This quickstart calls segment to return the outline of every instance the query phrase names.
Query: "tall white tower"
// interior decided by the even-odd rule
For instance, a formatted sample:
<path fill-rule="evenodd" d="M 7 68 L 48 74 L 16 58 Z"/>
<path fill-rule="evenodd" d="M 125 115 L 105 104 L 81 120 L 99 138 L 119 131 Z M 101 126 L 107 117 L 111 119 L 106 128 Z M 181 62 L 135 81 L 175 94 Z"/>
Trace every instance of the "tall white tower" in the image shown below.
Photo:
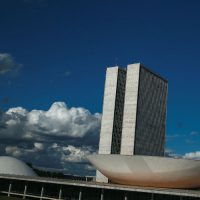
<path fill-rule="evenodd" d="M 122 69 L 117 66 L 115 67 L 107 68 L 105 85 L 103 107 L 103 112 L 100 137 L 99 146 L 99 154 L 112 154 L 135 155 L 142 155 L 163 156 L 164 154 L 166 120 L 166 111 L 167 89 L 168 85 L 167 80 L 138 63 L 134 64 L 128 65 L 126 69 Z M 97 171 L 97 181 L 104 182 L 109 181 L 101 173 Z"/>

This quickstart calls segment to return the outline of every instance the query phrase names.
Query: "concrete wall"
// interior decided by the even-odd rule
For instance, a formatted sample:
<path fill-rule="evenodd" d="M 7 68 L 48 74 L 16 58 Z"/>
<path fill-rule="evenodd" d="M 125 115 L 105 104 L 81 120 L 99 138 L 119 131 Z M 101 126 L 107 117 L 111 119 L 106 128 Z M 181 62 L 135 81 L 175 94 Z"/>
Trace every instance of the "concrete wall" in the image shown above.
<path fill-rule="evenodd" d="M 134 153 L 135 134 L 136 122 L 137 104 L 138 96 L 139 76 L 140 68 L 140 64 L 131 64 L 133 65 L 128 65 L 127 70 L 126 84 L 125 95 L 124 111 L 123 122 L 122 131 L 121 150 L 121 154 L 126 155 L 133 155 Z"/>
<path fill-rule="evenodd" d="M 107 68 L 106 74 L 105 87 L 104 91 L 103 110 L 103 114 L 101 124 L 101 128 L 99 146 L 99 154 L 110 154 L 111 152 L 112 135 L 113 131 L 114 116 L 115 108 L 116 93 L 117 87 L 118 71 L 118 67 L 113 67 L 111 68 Z"/>
<path fill-rule="evenodd" d="M 113 67 L 111 68 L 107 68 L 104 94 L 103 109 L 103 114 L 102 118 L 100 138 L 99 147 L 99 154 L 119 154 L 120 152 L 121 144 L 122 124 L 123 118 L 124 100 L 125 90 L 126 74 L 126 70 L 122 69 L 118 67 Z M 107 178 L 104 177 L 101 173 L 97 171 L 97 181 L 106 182 L 108 182 Z"/>
<path fill-rule="evenodd" d="M 103 104 L 103 112 L 101 124 L 101 128 L 99 146 L 99 154 L 110 154 L 111 152 L 112 139 L 113 127 L 114 120 L 115 104 L 117 87 L 118 73 L 118 67 L 114 67 L 110 68 L 107 68 L 106 75 Z M 96 181 L 101 182 L 108 182 L 108 179 L 104 176 L 97 170 L 96 175 Z"/>

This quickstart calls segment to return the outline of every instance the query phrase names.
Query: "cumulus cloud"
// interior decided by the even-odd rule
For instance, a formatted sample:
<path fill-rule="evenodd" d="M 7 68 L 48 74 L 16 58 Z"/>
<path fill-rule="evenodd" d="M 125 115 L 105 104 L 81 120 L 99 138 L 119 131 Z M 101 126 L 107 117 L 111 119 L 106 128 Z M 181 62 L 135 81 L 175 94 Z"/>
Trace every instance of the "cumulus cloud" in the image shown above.
<path fill-rule="evenodd" d="M 181 155 L 177 154 L 171 149 L 166 148 L 165 151 L 165 156 L 167 157 L 180 158 L 181 158 Z"/>
<path fill-rule="evenodd" d="M 21 64 L 17 64 L 14 59 L 10 54 L 6 53 L 0 53 L 0 75 L 4 75 L 9 73 L 16 74 L 18 72 L 22 65 Z"/>
<path fill-rule="evenodd" d="M 85 161 L 86 161 L 86 157 L 92 153 L 93 151 L 94 150 L 90 147 L 84 147 L 78 148 L 71 145 L 70 145 L 66 147 L 62 147 L 62 151 L 65 153 L 62 155 L 66 155 L 66 154 L 69 156 L 65 156 L 61 157 L 62 161 L 78 162 Z"/>
<path fill-rule="evenodd" d="M 170 149 L 166 148 L 165 151 L 165 156 L 170 157 L 172 157 L 170 156 L 174 153 L 172 149 Z"/>
<path fill-rule="evenodd" d="M 99 130 L 100 126 L 101 115 L 98 113 L 92 114 L 86 109 L 81 107 L 75 108 L 76 107 L 68 108 L 64 102 L 54 102 L 48 111 L 40 110 L 33 110 L 29 112 L 25 108 L 19 107 L 11 108 L 7 111 L 1 116 L 1 124 L 4 124 L 6 128 L 2 130 L 0 128 L 0 137 L 7 137 L 11 136 L 12 137 L 29 138 L 38 137 L 38 133 L 40 138 L 47 135 L 56 136 L 60 137 L 58 136 L 75 137 L 73 138 L 79 137 L 83 137 L 87 135 L 87 134 L 91 134 Z"/>
<path fill-rule="evenodd" d="M 0 134 L 1 144 L 0 153 L 3 154 L 17 157 L 27 162 L 30 162 L 37 166 L 51 168 L 63 169 L 66 172 L 82 174 L 95 169 L 91 167 L 86 159 L 86 156 L 96 152 L 98 144 L 101 116 L 99 113 L 92 114 L 87 109 L 80 107 L 76 107 L 68 108 L 64 102 L 55 102 L 47 111 L 43 110 L 33 110 L 29 111 L 24 108 L 20 107 L 11 108 L 5 112 L 0 112 Z"/>
<path fill-rule="evenodd" d="M 175 153 L 172 149 L 165 149 L 165 156 L 167 157 L 180 158 L 191 159 L 196 160 L 200 160 L 200 151 L 186 153 L 183 155 Z"/>
<path fill-rule="evenodd" d="M 64 173 L 81 174 L 89 174 L 94 173 L 94 169 L 88 162 L 86 158 L 88 154 L 89 155 L 94 153 L 97 151 L 92 147 L 84 146 L 80 147 L 76 147 L 71 145 L 67 145 L 63 143 L 33 143 L 30 147 L 26 147 L 14 145 L 6 146 L 5 149 L 5 154 L 11 156 L 16 157 L 25 161 L 28 162 L 32 163 L 38 167 L 48 168 L 55 169 L 62 169 Z"/>
<path fill-rule="evenodd" d="M 191 159 L 200 160 L 200 151 L 198 151 L 194 152 L 187 153 L 182 157 L 189 159 Z"/>

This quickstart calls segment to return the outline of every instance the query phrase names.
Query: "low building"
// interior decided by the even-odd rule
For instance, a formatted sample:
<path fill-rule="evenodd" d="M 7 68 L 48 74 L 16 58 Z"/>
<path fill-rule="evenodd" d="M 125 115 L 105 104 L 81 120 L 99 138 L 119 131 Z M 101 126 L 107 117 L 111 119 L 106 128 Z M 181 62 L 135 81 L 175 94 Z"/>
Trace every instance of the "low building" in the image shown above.
<path fill-rule="evenodd" d="M 195 200 L 200 199 L 200 190 L 190 190 L 162 188 L 143 187 L 114 184 L 80 181 L 71 181 L 63 179 L 59 179 L 38 177 L 13 176 L 9 175 L 0 175 L 0 195 L 12 196 L 30 199 L 35 199 L 58 200 L 64 199 L 67 200 L 136 200 Z"/>

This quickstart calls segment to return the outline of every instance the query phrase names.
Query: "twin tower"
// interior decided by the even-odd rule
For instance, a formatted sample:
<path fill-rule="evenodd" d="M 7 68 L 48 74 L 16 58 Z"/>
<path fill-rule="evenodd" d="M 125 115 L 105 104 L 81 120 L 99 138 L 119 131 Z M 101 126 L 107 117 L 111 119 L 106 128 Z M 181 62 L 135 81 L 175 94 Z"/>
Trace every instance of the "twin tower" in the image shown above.
<path fill-rule="evenodd" d="M 104 95 L 103 108 L 103 112 L 99 145 L 99 154 L 111 154 L 134 155 L 164 156 L 166 119 L 166 106 L 168 82 L 158 74 L 156 74 L 139 63 L 128 65 L 126 69 L 117 67 L 119 66 L 107 68 Z M 107 182 L 107 179 L 97 170 L 97 181 L 103 182 Z"/>

